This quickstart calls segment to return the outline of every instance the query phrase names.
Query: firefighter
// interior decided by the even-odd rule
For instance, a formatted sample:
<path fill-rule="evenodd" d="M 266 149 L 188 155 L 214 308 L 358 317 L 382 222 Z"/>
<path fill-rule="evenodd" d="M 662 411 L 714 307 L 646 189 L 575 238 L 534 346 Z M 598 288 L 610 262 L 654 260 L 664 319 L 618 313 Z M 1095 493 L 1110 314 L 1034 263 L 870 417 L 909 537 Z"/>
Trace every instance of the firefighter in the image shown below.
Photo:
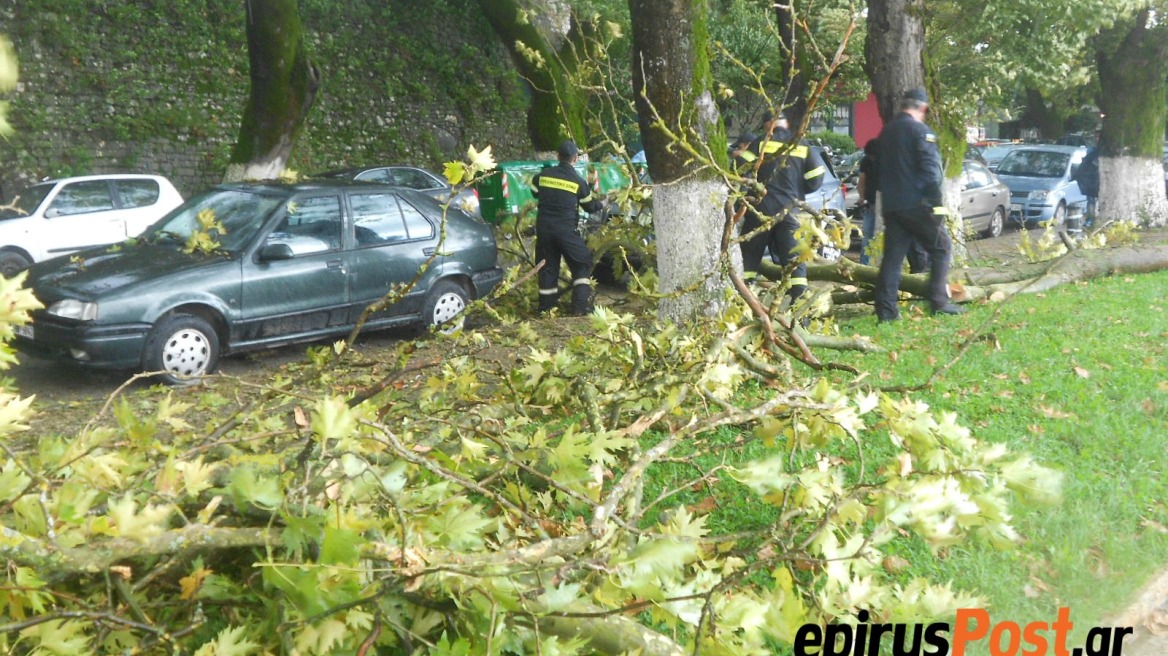
<path fill-rule="evenodd" d="M 769 245 L 772 261 L 785 268 L 792 262 L 797 244 L 795 233 L 799 226 L 796 204 L 804 199 L 806 194 L 818 190 L 822 184 L 826 170 L 821 154 L 804 142 L 796 143 L 783 114 L 768 112 L 764 116 L 764 135 L 753 143 L 750 150 L 763 161 L 758 168 L 758 181 L 765 186 L 765 195 L 755 202 L 753 209 L 762 217 L 774 217 L 772 226 L 760 245 L 751 242 L 743 242 L 744 279 L 756 278 L 762 255 L 761 248 Z M 788 294 L 794 302 L 807 288 L 806 264 L 800 263 L 790 273 Z M 744 222 L 744 232 L 750 223 Z"/>
<path fill-rule="evenodd" d="M 951 245 L 945 223 L 948 212 L 944 205 L 942 194 L 943 171 L 936 136 L 924 122 L 928 107 L 926 91 L 918 88 L 906 92 L 900 101 L 898 115 L 884 126 L 878 138 L 878 182 L 885 228 L 884 253 L 875 288 L 875 312 L 879 322 L 896 321 L 899 317 L 897 299 L 902 264 L 915 239 L 927 251 L 930 259 L 928 298 L 933 314 L 962 314 L 965 310 L 950 301 L 947 286 Z"/>
<path fill-rule="evenodd" d="M 558 282 L 561 259 L 566 261 L 572 277 L 572 314 L 585 315 L 592 313 L 592 291 L 591 274 L 593 266 L 593 257 L 578 229 L 579 219 L 578 206 L 591 213 L 603 209 L 604 202 L 593 197 L 590 187 L 574 168 L 579 152 L 574 141 L 566 140 L 559 145 L 557 152 L 559 164 L 543 169 L 532 178 L 533 193 L 538 199 L 535 248 L 537 261 L 545 263 L 538 273 L 539 289 L 539 312 L 545 313 L 555 308 L 559 294 Z"/>

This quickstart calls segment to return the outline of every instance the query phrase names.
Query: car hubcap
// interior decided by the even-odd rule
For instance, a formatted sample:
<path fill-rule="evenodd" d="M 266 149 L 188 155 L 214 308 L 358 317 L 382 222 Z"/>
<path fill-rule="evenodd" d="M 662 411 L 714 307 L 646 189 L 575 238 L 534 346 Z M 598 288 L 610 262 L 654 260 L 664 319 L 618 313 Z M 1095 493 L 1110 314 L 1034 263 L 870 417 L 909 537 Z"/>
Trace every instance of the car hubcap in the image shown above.
<path fill-rule="evenodd" d="M 195 376 L 205 373 L 210 359 L 210 348 L 206 336 L 200 331 L 192 329 L 184 329 L 173 334 L 165 343 L 162 353 L 162 364 L 166 371 L 182 376 Z"/>
<path fill-rule="evenodd" d="M 435 325 L 442 325 L 458 317 L 465 310 L 465 303 L 461 296 L 455 293 L 446 293 L 439 297 L 435 305 L 432 319 Z"/>

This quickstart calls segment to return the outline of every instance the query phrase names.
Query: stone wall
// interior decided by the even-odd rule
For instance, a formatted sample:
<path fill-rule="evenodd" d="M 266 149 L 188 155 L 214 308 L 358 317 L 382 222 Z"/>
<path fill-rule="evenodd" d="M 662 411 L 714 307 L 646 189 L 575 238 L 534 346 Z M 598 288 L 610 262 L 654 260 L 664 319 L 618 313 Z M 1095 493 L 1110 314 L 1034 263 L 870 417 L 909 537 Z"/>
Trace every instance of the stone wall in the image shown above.
<path fill-rule="evenodd" d="M 20 63 L 20 86 L 6 99 L 17 135 L 0 142 L 0 192 L 6 200 L 31 180 L 91 173 L 137 172 L 166 174 L 186 196 L 223 178 L 249 85 L 243 2 L 237 0 L 39 0 L 35 2 L 0 3 L 0 31 L 13 40 Z M 301 0 L 301 12 L 313 59 L 324 71 L 323 87 L 293 153 L 290 168 L 301 173 L 379 163 L 411 163 L 440 171 L 442 163 L 463 156 L 469 146 L 493 145 L 498 158 L 529 157 L 525 123 L 526 92 L 474 0 L 381 0 Z"/>

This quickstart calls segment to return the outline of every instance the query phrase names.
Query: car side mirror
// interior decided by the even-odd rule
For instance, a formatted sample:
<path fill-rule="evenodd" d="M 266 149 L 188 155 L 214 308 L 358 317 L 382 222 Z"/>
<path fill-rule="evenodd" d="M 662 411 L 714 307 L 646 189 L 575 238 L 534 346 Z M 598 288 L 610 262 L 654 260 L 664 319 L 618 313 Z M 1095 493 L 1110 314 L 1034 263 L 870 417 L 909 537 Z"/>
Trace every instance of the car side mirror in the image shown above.
<path fill-rule="evenodd" d="M 60 208 L 48 208 L 44 213 L 44 218 L 54 218 L 61 215 Z"/>
<path fill-rule="evenodd" d="M 290 245 L 286 243 L 270 243 L 264 245 L 259 252 L 259 261 L 264 262 L 286 260 L 293 259 L 295 255 Z"/>

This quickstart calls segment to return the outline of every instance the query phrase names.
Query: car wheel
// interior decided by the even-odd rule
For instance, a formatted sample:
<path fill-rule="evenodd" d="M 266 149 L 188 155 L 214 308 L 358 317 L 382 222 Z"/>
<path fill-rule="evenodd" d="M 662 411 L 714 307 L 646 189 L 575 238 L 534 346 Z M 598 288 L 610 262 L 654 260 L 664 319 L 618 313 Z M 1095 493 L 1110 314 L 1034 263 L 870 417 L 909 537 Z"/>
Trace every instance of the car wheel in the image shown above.
<path fill-rule="evenodd" d="M 437 327 L 439 331 L 445 334 L 450 334 L 458 330 L 463 326 L 464 318 L 464 312 L 468 303 L 468 296 L 466 290 L 460 285 L 450 280 L 440 280 L 431 289 L 424 304 L 422 316 L 423 327 L 428 328 L 432 326 Z"/>
<path fill-rule="evenodd" d="M 21 271 L 28 267 L 32 263 L 26 258 L 17 252 L 11 251 L 0 252 L 0 274 L 6 277 L 10 278 Z"/>
<path fill-rule="evenodd" d="M 1060 202 L 1056 208 L 1051 220 L 1052 224 L 1055 228 L 1061 228 L 1065 222 L 1067 211 L 1065 203 Z"/>
<path fill-rule="evenodd" d="M 165 317 L 150 331 L 145 344 L 143 366 L 144 370 L 163 372 L 157 377 L 165 384 L 175 386 L 190 385 L 198 382 L 199 377 L 212 373 L 217 365 L 220 349 L 218 335 L 207 322 L 196 316 L 184 314 L 176 314 Z"/>
<path fill-rule="evenodd" d="M 996 207 L 990 218 L 989 223 L 983 235 L 990 238 L 998 237 L 1002 234 L 1005 220 L 1005 213 L 1003 207 Z"/>

